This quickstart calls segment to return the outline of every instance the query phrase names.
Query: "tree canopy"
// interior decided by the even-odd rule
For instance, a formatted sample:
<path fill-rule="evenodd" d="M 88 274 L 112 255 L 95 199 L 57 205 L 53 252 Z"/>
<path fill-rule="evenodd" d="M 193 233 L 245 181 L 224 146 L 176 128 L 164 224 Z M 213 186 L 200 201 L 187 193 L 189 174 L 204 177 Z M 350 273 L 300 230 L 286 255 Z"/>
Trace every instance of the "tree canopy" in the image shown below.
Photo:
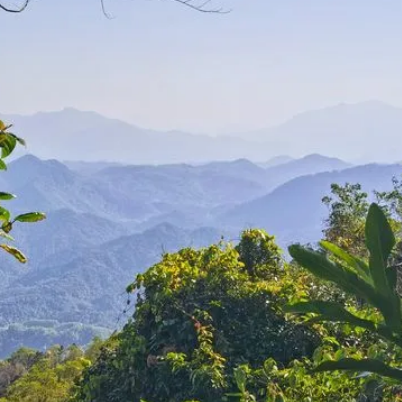
<path fill-rule="evenodd" d="M 393 259 L 386 258 L 395 243 L 393 229 L 390 204 L 368 207 L 368 216 L 349 214 L 353 205 L 367 202 L 365 196 L 355 198 L 361 189 L 348 185 L 344 187 L 333 187 L 333 200 L 325 200 L 331 211 L 326 230 L 328 238 L 316 247 L 291 246 L 290 251 L 295 260 L 287 262 L 272 236 L 262 230 L 252 229 L 244 231 L 239 242 L 235 244 L 223 242 L 201 249 L 187 248 L 175 253 L 166 253 L 159 262 L 137 277 L 127 288 L 128 295 L 135 295 L 135 309 L 132 317 L 122 330 L 104 341 L 96 340 L 85 353 L 74 345 L 68 348 L 52 347 L 46 353 L 22 349 L 0 364 L 0 402 L 7 402 L 107 402 L 190 402 L 294 402 L 298 401 L 369 402 L 402 401 L 401 375 L 395 364 L 402 356 L 399 328 L 400 324 Z M 363 218 L 365 243 L 360 235 L 339 246 L 329 241 L 343 239 L 350 229 L 359 227 Z M 385 270 L 385 281 L 381 284 L 379 277 L 381 268 Z M 131 296 L 128 300 L 127 310 L 134 304 Z M 386 293 L 378 291 L 384 284 L 388 287 Z M 357 250 L 360 255 L 353 255 L 351 250 Z M 342 218 L 349 215 L 353 221 Z"/>
<path fill-rule="evenodd" d="M 237 247 L 223 243 L 199 250 L 185 249 L 177 253 L 165 255 L 162 261 L 137 278 L 128 290 L 137 294 L 136 310 L 131 320 L 117 337 L 115 348 L 109 349 L 87 373 L 83 381 L 81 401 L 138 401 L 142 399 L 154 402 L 197 400 L 204 401 L 221 401 L 227 392 L 237 392 L 234 370 L 246 362 L 252 367 L 261 367 L 268 356 L 272 357 L 283 367 L 293 360 L 309 357 L 320 343 L 320 335 L 305 326 L 287 321 L 280 309 L 281 302 L 296 291 L 295 282 L 291 280 L 287 269 L 283 264 L 280 251 L 271 236 L 260 230 L 250 230 L 243 233 L 242 239 Z"/>

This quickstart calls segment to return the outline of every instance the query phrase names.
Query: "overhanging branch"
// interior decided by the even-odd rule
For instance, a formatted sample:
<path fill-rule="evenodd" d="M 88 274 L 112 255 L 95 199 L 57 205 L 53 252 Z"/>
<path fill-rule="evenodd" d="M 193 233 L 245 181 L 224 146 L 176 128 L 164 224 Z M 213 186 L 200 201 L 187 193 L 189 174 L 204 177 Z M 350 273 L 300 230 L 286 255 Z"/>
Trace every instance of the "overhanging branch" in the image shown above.
<path fill-rule="evenodd" d="M 30 2 L 30 0 L 25 0 L 25 2 L 19 7 L 7 7 L 0 3 L 0 9 L 7 12 L 12 13 L 20 13 L 24 11 L 28 6 Z"/>
<path fill-rule="evenodd" d="M 219 8 L 210 7 L 212 0 L 199 0 L 201 1 L 193 0 L 171 0 L 183 5 L 199 12 L 208 13 L 215 13 L 222 14 L 230 12 L 230 10 L 226 10 L 222 8 L 218 7 Z M 24 0 L 24 3 L 20 6 L 13 7 L 7 6 L 0 2 L 0 10 L 2 10 L 11 13 L 20 13 L 24 11 L 28 6 L 31 0 Z M 105 0 L 100 0 L 103 14 L 107 17 L 110 18 L 110 17 L 106 10 L 105 5 Z"/>
<path fill-rule="evenodd" d="M 229 11 L 231 10 L 226 10 L 220 7 L 216 8 L 210 6 L 212 0 L 206 0 L 199 2 L 197 2 L 193 0 L 172 0 L 174 1 L 190 8 L 197 11 L 207 13 L 215 13 L 222 14 L 231 12 Z"/>

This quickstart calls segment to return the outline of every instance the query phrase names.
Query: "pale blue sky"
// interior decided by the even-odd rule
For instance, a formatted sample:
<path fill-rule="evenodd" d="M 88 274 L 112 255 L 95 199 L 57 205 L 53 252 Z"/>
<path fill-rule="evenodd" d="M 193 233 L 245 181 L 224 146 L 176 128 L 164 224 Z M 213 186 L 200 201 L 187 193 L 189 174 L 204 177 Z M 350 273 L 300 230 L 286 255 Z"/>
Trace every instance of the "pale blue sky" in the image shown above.
<path fill-rule="evenodd" d="M 208 132 L 253 129 L 271 125 L 304 110 L 345 102 L 354 102 L 370 99 L 379 99 L 402 107 L 402 2 L 398 0 L 211 0 L 233 9 L 232 14 L 216 16 L 195 13 L 167 0 L 104 0 L 115 19 L 107 20 L 101 13 L 98 0 L 33 0 L 31 7 L 23 14 L 16 16 L 0 13 L 0 46 L 2 58 L 0 69 L 0 111 L 4 113 L 29 113 L 40 110 L 53 110 L 69 106 L 87 110 L 94 110 L 109 116 L 121 118 L 141 126 L 168 129 L 174 128 Z M 15 3 L 20 0 L 1 0 Z"/>

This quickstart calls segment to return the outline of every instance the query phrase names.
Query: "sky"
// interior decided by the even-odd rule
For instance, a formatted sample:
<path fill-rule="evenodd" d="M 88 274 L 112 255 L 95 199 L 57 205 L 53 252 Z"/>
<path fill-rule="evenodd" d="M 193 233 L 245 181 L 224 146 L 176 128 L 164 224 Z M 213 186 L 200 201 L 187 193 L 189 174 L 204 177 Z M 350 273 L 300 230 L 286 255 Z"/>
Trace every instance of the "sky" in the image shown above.
<path fill-rule="evenodd" d="M 170 0 L 105 0 L 106 6 L 113 19 L 106 19 L 100 9 L 99 0 L 33 0 L 29 9 L 19 16 L 0 12 L 0 45 L 2 61 L 0 67 L 0 113 L 31 113 L 72 107 L 99 112 L 107 116 L 119 118 L 143 127 L 159 129 L 176 129 L 215 134 L 259 129 L 279 123 L 300 112 L 344 102 L 354 102 L 377 99 L 402 107 L 402 47 L 399 42 L 402 35 L 402 1 L 395 0 L 212 0 L 211 4 L 233 10 L 228 15 L 198 14 Z M 0 0 L 5 4 L 18 4 L 19 0 Z"/>

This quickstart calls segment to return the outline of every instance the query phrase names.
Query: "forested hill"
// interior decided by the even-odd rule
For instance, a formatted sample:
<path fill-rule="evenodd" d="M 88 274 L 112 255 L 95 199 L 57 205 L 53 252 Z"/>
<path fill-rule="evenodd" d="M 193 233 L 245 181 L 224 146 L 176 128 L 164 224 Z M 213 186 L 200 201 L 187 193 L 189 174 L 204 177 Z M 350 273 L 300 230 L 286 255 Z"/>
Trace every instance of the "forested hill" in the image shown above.
<path fill-rule="evenodd" d="M 282 247 L 289 241 L 315 241 L 319 238 L 326 211 L 320 199 L 329 192 L 331 183 L 360 182 L 368 189 L 390 189 L 392 176 L 402 173 L 400 165 L 372 165 L 353 167 L 341 160 L 315 155 L 296 160 L 286 161 L 267 168 L 244 159 L 198 165 L 179 164 L 169 165 L 128 165 L 101 163 L 64 163 L 54 160 L 42 160 L 29 154 L 11 163 L 8 170 L 0 177 L 2 189 L 18 194 L 18 198 L 8 203 L 15 212 L 37 209 L 48 212 L 47 220 L 31 226 L 16 226 L 13 231 L 19 245 L 30 258 L 27 269 L 23 269 L 7 256 L 1 255 L 0 282 L 1 318 L 0 344 L 4 356 L 25 340 L 28 345 L 44 346 L 61 333 L 63 339 L 86 343 L 96 331 L 115 329 L 117 321 L 125 307 L 125 288 L 135 275 L 156 262 L 165 251 L 171 251 L 190 246 L 198 247 L 217 242 L 222 237 L 235 241 L 243 228 L 252 226 L 264 228 L 276 235 Z M 55 321 L 50 324 L 45 322 L 50 318 Z M 10 323 L 19 325 L 8 328 Z M 82 329 L 81 324 L 91 326 Z M 277 214 L 279 208 L 283 213 Z"/>

